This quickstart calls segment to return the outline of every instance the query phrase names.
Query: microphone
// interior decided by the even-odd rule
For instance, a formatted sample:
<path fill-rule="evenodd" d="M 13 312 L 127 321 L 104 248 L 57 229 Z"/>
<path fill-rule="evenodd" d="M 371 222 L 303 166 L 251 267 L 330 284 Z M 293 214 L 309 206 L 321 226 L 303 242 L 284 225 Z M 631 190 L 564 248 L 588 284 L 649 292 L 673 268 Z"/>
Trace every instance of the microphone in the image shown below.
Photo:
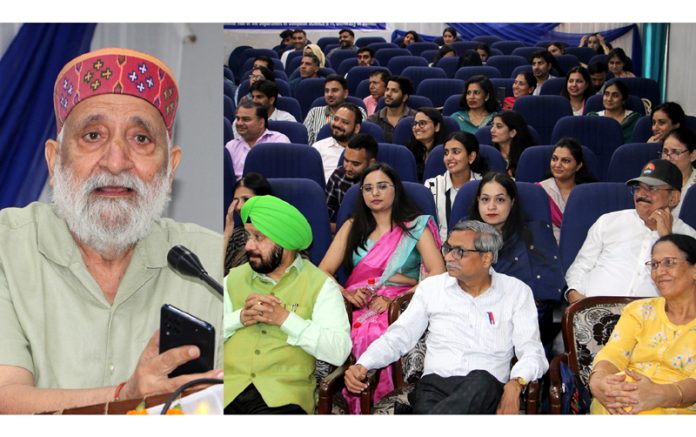
<path fill-rule="evenodd" d="M 191 276 L 199 278 L 205 282 L 222 296 L 223 294 L 223 287 L 209 275 L 203 267 L 197 255 L 182 245 L 178 245 L 171 248 L 167 256 L 168 263 L 174 270 L 186 276 Z"/>

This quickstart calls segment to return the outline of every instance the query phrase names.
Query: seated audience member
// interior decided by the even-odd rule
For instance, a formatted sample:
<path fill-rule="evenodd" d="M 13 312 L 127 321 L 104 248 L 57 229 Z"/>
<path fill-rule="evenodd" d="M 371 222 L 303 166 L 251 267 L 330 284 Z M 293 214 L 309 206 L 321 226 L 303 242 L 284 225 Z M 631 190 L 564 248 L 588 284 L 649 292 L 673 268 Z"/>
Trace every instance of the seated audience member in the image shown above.
<path fill-rule="evenodd" d="M 475 47 L 475 51 L 479 54 L 479 56 L 483 65 L 485 65 L 488 59 L 491 55 L 490 51 L 490 47 L 485 43 L 480 43 Z"/>
<path fill-rule="evenodd" d="M 582 116 L 587 99 L 592 96 L 594 92 L 590 75 L 587 69 L 581 66 L 577 66 L 570 69 L 566 75 L 566 80 L 565 87 L 561 90 L 561 95 L 569 100 L 574 116 Z"/>
<path fill-rule="evenodd" d="M 447 44 L 445 44 L 439 48 L 432 61 L 429 66 L 433 67 L 437 66 L 438 62 L 443 58 L 448 57 L 456 57 L 457 54 L 453 47 Z"/>
<path fill-rule="evenodd" d="M 685 126 L 671 130 L 666 136 L 661 153 L 661 157 L 673 163 L 680 170 L 682 177 L 681 195 L 678 205 L 673 209 L 672 213 L 674 217 L 678 217 L 682 206 L 683 201 L 689 188 L 696 184 L 696 171 L 693 170 L 696 165 L 696 134 L 690 129 Z"/>
<path fill-rule="evenodd" d="M 345 148 L 355 135 L 359 133 L 363 117 L 358 107 L 351 103 L 342 103 L 337 108 L 336 112 L 331 117 L 331 136 L 316 142 L 311 146 L 319 151 L 323 163 L 325 179 L 327 182 L 338 165 L 338 161 Z"/>
<path fill-rule="evenodd" d="M 312 230 L 306 219 L 294 206 L 273 196 L 257 196 L 249 199 L 241 210 L 241 216 L 248 239 L 245 247 L 249 262 L 230 271 L 225 280 L 224 355 L 224 402 L 226 414 L 313 414 L 315 407 L 316 380 L 313 374 L 317 359 L 337 366 L 342 364 L 350 353 L 349 323 L 341 294 L 335 282 L 299 253 L 312 244 Z"/>
<path fill-rule="evenodd" d="M 430 152 L 437 145 L 442 144 L 448 133 L 441 114 L 436 108 L 422 107 L 416 112 L 412 126 L 412 134 L 406 145 L 406 146 L 413 154 L 416 160 L 418 180 L 422 181 L 425 163 Z"/>
<path fill-rule="evenodd" d="M 507 97 L 504 100 L 502 107 L 503 110 L 512 110 L 515 102 L 519 97 L 525 96 L 533 94 L 537 84 L 535 76 L 530 72 L 521 72 L 516 76 L 512 86 L 513 96 Z"/>
<path fill-rule="evenodd" d="M 561 42 L 551 42 L 547 45 L 546 50 L 554 56 L 559 56 L 565 54 L 565 49 L 567 46 L 565 43 Z"/>
<path fill-rule="evenodd" d="M 514 178 L 515 173 L 521 154 L 526 148 L 535 144 L 533 137 L 524 118 L 517 111 L 504 111 L 495 115 L 491 127 L 491 138 L 492 146 L 499 150 L 507 165 L 507 171 L 510 176 Z"/>
<path fill-rule="evenodd" d="M 608 54 L 612 49 L 611 45 L 606 42 L 603 36 L 599 33 L 595 33 L 583 36 L 580 41 L 578 47 L 589 47 L 596 50 L 597 54 Z"/>
<path fill-rule="evenodd" d="M 579 184 L 597 181 L 588 169 L 584 160 L 583 150 L 579 142 L 572 138 L 561 138 L 556 144 L 551 155 L 549 177 L 538 183 L 545 191 L 549 200 L 554 235 L 558 243 L 560 240 L 560 229 L 566 204 L 571 191 Z"/>
<path fill-rule="evenodd" d="M 374 50 L 369 47 L 362 47 L 357 50 L 357 54 L 356 54 L 358 62 L 357 66 L 373 66 L 375 61 L 374 56 Z"/>
<path fill-rule="evenodd" d="M 442 37 L 443 41 L 443 45 L 448 45 L 456 41 L 457 39 L 457 31 L 453 27 L 449 26 L 443 30 Z"/>
<path fill-rule="evenodd" d="M 660 296 L 632 302 L 626 306 L 607 343 L 595 357 L 588 381 L 594 399 L 590 410 L 591 414 L 694 414 L 693 405 L 696 401 L 696 363 L 693 358 L 696 339 L 696 241 L 693 237 L 677 234 L 669 234 L 662 237 L 653 245 L 651 259 L 646 264 Z"/>
<path fill-rule="evenodd" d="M 601 111 L 588 113 L 587 116 L 603 116 L 611 118 L 617 121 L 621 126 L 623 131 L 624 143 L 630 142 L 635 126 L 641 115 L 637 112 L 626 109 L 626 103 L 629 97 L 629 89 L 624 83 L 617 79 L 611 79 L 605 84 L 605 88 L 603 96 L 603 105 L 604 109 Z"/>
<path fill-rule="evenodd" d="M 289 121 L 297 122 L 297 121 L 293 115 L 285 111 L 276 108 L 275 105 L 279 95 L 277 86 L 274 82 L 266 80 L 261 80 L 255 83 L 250 87 L 251 100 L 255 105 L 264 107 L 268 114 L 268 120 Z M 236 122 L 233 127 L 234 138 L 241 138 L 236 128 Z"/>
<path fill-rule="evenodd" d="M 224 271 L 226 275 L 231 268 L 239 266 L 248 262 L 245 246 L 248 239 L 244 226 L 235 227 L 234 216 L 240 214 L 241 209 L 247 200 L 255 196 L 268 195 L 272 195 L 272 188 L 264 176 L 258 173 L 251 172 L 246 174 L 236 182 L 233 188 L 233 198 L 227 212 L 223 237 L 225 258 L 224 263 Z"/>
<path fill-rule="evenodd" d="M 460 130 L 474 134 L 478 129 L 491 123 L 493 117 L 499 106 L 495 96 L 495 92 L 492 83 L 486 76 L 480 75 L 474 75 L 466 81 L 461 99 L 459 105 L 461 109 L 451 115 L 459 124 Z"/>
<path fill-rule="evenodd" d="M 598 94 L 603 94 L 604 86 L 607 79 L 608 72 L 608 68 L 606 63 L 601 61 L 596 61 L 588 66 L 588 71 L 590 75 L 592 85 L 597 95 Z"/>
<path fill-rule="evenodd" d="M 282 54 L 280 59 L 284 67 L 287 65 L 287 59 L 290 52 L 297 50 L 301 50 L 310 42 L 307 38 L 306 32 L 302 29 L 294 29 L 292 36 L 292 45 L 284 52 Z"/>
<path fill-rule="evenodd" d="M 444 265 L 439 249 L 441 245 L 436 225 L 432 217 L 422 214 L 408 197 L 395 170 L 383 163 L 372 164 L 365 170 L 360 180 L 362 196 L 357 199 L 351 218 L 341 226 L 319 267 L 328 274 L 334 274 L 341 264 L 349 276 L 342 291 L 344 298 L 354 305 L 351 335 L 354 356 L 359 358 L 370 344 L 386 331 L 388 322 L 386 311 L 391 301 L 417 286 L 421 271 L 421 261 L 429 275 L 444 273 Z M 388 368 L 380 376 L 380 381 L 375 391 L 375 401 L 394 389 L 390 372 Z M 359 398 L 349 396 L 349 408 L 352 413 L 359 412 Z M 372 296 L 366 288 L 370 279 L 374 280 L 377 292 Z"/>
<path fill-rule="evenodd" d="M 644 166 L 639 177 L 629 180 L 627 184 L 633 193 L 635 208 L 608 213 L 599 217 L 589 230 L 584 243 L 566 274 L 567 286 L 566 299 L 571 303 L 590 296 L 657 296 L 657 291 L 642 263 L 649 257 L 650 246 L 660 237 L 672 233 L 678 233 L 696 236 L 695 230 L 672 214 L 673 208 L 678 204 L 682 185 L 682 175 L 678 168 L 667 160 L 653 160 Z"/>
<path fill-rule="evenodd" d="M 170 392 L 193 379 L 222 377 L 221 346 L 217 352 L 217 370 L 168 378 L 170 371 L 200 355 L 197 347 L 188 344 L 159 354 L 160 307 L 167 302 L 214 325 L 219 332 L 222 326 L 222 300 L 204 282 L 186 278 L 168 266 L 167 253 L 174 245 L 184 245 L 201 257 L 202 263 L 216 281 L 222 279 L 221 236 L 200 226 L 162 218 L 183 151 L 172 142 L 172 132 L 179 101 L 179 90 L 170 69 L 160 60 L 148 54 L 121 48 L 107 48 L 86 53 L 68 62 L 58 74 L 53 91 L 57 138 L 45 141 L 45 155 L 52 192 L 52 205 L 34 202 L 23 208 L 4 208 L 0 216 L 0 413 L 25 414 L 46 412 L 122 400 L 134 400 Z M 150 72 L 153 89 L 144 93 L 138 90 L 141 81 L 119 80 L 139 68 Z"/>
<path fill-rule="evenodd" d="M 565 284 L 557 244 L 552 233 L 545 223 L 529 220 L 524 216 L 515 182 L 505 173 L 489 172 L 482 178 L 474 201 L 469 212 L 469 218 L 482 221 L 496 228 L 503 238 L 503 247 L 499 250 L 497 262 L 493 264 L 496 271 L 516 278 L 522 281 L 532 289 L 537 307 L 542 343 L 549 348 L 556 334 L 553 325 L 553 308 L 560 301 Z"/>
<path fill-rule="evenodd" d="M 556 77 L 550 74 L 552 68 L 556 68 L 556 71 L 561 71 L 554 56 L 546 50 L 542 50 L 532 53 L 531 58 L 532 71 L 537 81 L 537 85 L 532 95 L 540 95 L 541 89 L 545 81 Z"/>
<path fill-rule="evenodd" d="M 413 86 L 411 80 L 403 76 L 390 76 L 384 94 L 384 107 L 378 112 L 373 113 L 368 120 L 376 124 L 382 128 L 383 138 L 384 142 L 392 142 L 394 129 L 400 120 L 405 117 L 415 115 L 416 111 L 408 106 L 408 100 L 413 91 Z"/>
<path fill-rule="evenodd" d="M 520 394 L 529 381 L 540 378 L 549 367 L 539 337 L 539 329 L 533 294 L 529 287 L 516 278 L 497 272 L 492 267 L 503 244 L 500 234 L 492 226 L 476 221 L 460 221 L 451 231 L 442 251 L 445 255 L 447 273 L 431 276 L 420 283 L 408 307 L 380 338 L 374 341 L 370 346 L 346 372 L 345 383 L 349 392 L 358 393 L 368 387 L 363 381 L 368 370 L 380 368 L 399 359 L 415 346 L 425 332 L 426 346 L 423 375 L 418 381 L 414 390 L 408 396 L 414 414 L 518 414 Z M 509 367 L 513 354 L 517 359 L 515 366 Z"/>
<path fill-rule="evenodd" d="M 401 48 L 405 48 L 413 42 L 421 42 L 422 40 L 418 33 L 412 30 L 411 30 L 407 32 L 406 33 L 400 45 Z"/>
<path fill-rule="evenodd" d="M 275 76 L 274 72 L 270 69 L 266 67 L 262 66 L 253 67 L 248 78 L 250 87 L 255 83 L 259 81 L 265 80 L 273 82 L 275 81 Z M 244 96 L 239 96 L 239 88 L 237 88 L 235 92 L 235 102 L 239 104 L 245 101 L 248 101 L 252 99 L 251 93 L 249 93 Z"/>
<path fill-rule="evenodd" d="M 630 58 L 625 53 L 623 49 L 619 48 L 613 48 L 607 55 L 607 60 L 608 68 L 615 78 L 630 77 L 635 77 L 635 75 L 632 71 L 632 63 Z"/>
<path fill-rule="evenodd" d="M 651 123 L 653 135 L 646 141 L 649 143 L 662 143 L 668 133 L 672 130 L 684 125 L 686 118 L 686 116 L 681 106 L 675 102 L 664 102 L 654 108 L 651 114 Z"/>
<path fill-rule="evenodd" d="M 333 74 L 326 77 L 324 87 L 324 98 L 327 105 L 311 108 L 304 121 L 304 124 L 308 132 L 308 144 L 314 144 L 318 133 L 321 128 L 332 120 L 337 110 L 346 100 L 349 94 L 348 86 L 346 79 L 338 75 Z M 359 108 L 363 119 L 367 118 L 367 114 L 363 108 Z M 335 167 L 335 165 L 328 174 L 327 179 Z"/>
<path fill-rule="evenodd" d="M 363 101 L 366 107 L 366 112 L 369 118 L 374 114 L 380 98 L 384 96 L 386 91 L 390 75 L 388 70 L 384 69 L 385 70 L 374 71 L 369 77 L 369 87 L 370 95 L 364 98 Z"/>
<path fill-rule="evenodd" d="M 482 66 L 483 64 L 480 56 L 477 51 L 468 49 L 463 52 L 459 62 L 458 67 L 473 66 Z"/>
<path fill-rule="evenodd" d="M 343 166 L 336 168 L 329 178 L 325 188 L 326 200 L 330 221 L 335 232 L 336 214 L 342 203 L 346 192 L 360 177 L 363 170 L 376 162 L 378 151 L 378 144 L 372 136 L 368 134 L 356 134 L 348 143 L 343 153 Z"/>
<path fill-rule="evenodd" d="M 240 137 L 228 142 L 225 147 L 230 154 L 232 159 L 235 174 L 238 179 L 242 176 L 245 160 L 251 148 L 258 144 L 265 143 L 290 143 L 289 137 L 279 132 L 268 130 L 267 126 L 268 122 L 268 114 L 266 108 L 255 104 L 251 102 L 244 102 L 237 107 L 235 118 L 235 127 Z"/>
<path fill-rule="evenodd" d="M 466 183 L 473 180 L 479 180 L 488 170 L 487 159 L 479 154 L 479 143 L 475 136 L 466 132 L 455 132 L 448 135 L 443 144 L 444 150 L 443 161 L 446 169 L 445 173 L 426 180 L 423 184 L 429 188 L 433 195 L 437 211 L 440 237 L 442 241 L 446 240 L 448 232 L 448 225 L 450 218 L 451 208 L 461 187 Z"/>
<path fill-rule="evenodd" d="M 308 44 L 304 47 L 303 52 L 305 54 L 314 54 L 319 60 L 319 67 L 322 68 L 326 66 L 326 57 L 321 48 L 316 44 Z"/>
<path fill-rule="evenodd" d="M 255 59 L 252 65 L 252 69 L 256 69 L 260 67 L 264 67 L 272 71 L 274 70 L 274 66 L 273 62 L 269 56 L 264 55 L 260 55 L 255 58 Z"/>
<path fill-rule="evenodd" d="M 294 97 L 297 97 L 297 91 L 299 83 L 304 79 L 313 78 L 319 78 L 320 61 L 318 57 L 313 54 L 306 53 L 303 54 L 299 68 L 299 77 L 290 80 L 289 84 L 291 92 Z"/>
<path fill-rule="evenodd" d="M 339 32 L 339 46 L 329 51 L 328 55 L 337 50 L 348 50 L 357 51 L 358 47 L 354 45 L 355 41 L 355 35 L 352 29 L 341 29 Z"/>
<path fill-rule="evenodd" d="M 293 34 L 291 29 L 286 29 L 281 32 L 279 36 L 281 40 L 280 44 L 272 48 L 279 56 L 281 56 L 283 52 L 287 50 L 290 46 L 292 42 L 292 36 Z"/>

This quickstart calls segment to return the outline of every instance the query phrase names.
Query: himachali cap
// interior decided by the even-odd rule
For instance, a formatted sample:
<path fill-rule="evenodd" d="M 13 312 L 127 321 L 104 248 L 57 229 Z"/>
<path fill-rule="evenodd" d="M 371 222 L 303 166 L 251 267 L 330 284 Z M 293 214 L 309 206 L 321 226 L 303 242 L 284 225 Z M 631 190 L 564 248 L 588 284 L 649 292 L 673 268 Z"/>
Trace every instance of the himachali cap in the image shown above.
<path fill-rule="evenodd" d="M 669 185 L 674 189 L 681 191 L 682 187 L 682 174 L 678 167 L 671 162 L 666 160 L 659 159 L 653 160 L 644 166 L 639 177 L 631 179 L 627 183 L 627 185 L 633 185 L 641 182 L 651 186 L 656 186 L 665 184 Z"/>
<path fill-rule="evenodd" d="M 150 55 L 132 50 L 120 48 L 105 48 L 84 54 L 68 62 L 60 72 L 54 86 L 54 106 L 58 132 L 60 132 L 67 117 L 76 105 L 87 98 L 104 94 L 124 94 L 142 98 L 152 104 L 161 114 L 170 137 L 172 136 L 172 128 L 178 104 L 178 89 L 175 79 L 168 67 L 160 60 Z"/>

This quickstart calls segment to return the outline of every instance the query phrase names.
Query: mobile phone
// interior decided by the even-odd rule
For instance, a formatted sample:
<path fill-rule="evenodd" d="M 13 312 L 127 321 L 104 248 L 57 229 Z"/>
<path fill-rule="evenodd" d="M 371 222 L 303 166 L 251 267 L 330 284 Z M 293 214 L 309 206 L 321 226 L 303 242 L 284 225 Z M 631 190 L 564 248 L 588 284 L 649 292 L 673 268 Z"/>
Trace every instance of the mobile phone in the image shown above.
<path fill-rule="evenodd" d="M 170 349 L 181 346 L 190 345 L 198 346 L 200 353 L 199 357 L 180 365 L 169 374 L 170 378 L 181 375 L 206 372 L 213 369 L 215 349 L 215 328 L 209 323 L 169 304 L 164 304 L 161 308 L 159 352 L 162 353 Z"/>

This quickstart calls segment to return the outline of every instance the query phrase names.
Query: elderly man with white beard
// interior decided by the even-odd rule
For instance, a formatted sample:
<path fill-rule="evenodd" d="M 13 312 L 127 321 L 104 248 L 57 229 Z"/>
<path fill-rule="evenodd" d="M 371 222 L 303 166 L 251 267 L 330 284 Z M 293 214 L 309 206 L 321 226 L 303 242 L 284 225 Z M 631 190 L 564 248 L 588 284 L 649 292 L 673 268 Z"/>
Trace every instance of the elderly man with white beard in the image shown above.
<path fill-rule="evenodd" d="M 0 214 L 0 413 L 33 413 L 148 396 L 173 391 L 182 384 L 201 377 L 221 378 L 221 347 L 216 354 L 216 369 L 205 373 L 168 378 L 169 372 L 201 354 L 196 346 L 184 346 L 158 353 L 160 308 L 165 302 L 207 321 L 221 331 L 222 299 L 203 284 L 170 270 L 166 255 L 173 245 L 185 245 L 198 254 L 214 278 L 222 279 L 221 236 L 197 225 L 177 223 L 161 216 L 167 203 L 173 177 L 181 158 L 181 148 L 172 145 L 171 136 L 178 100 L 178 89 L 173 75 L 162 61 L 146 54 L 124 49 L 101 49 L 71 60 L 59 74 L 53 90 L 58 136 L 44 145 L 54 204 L 33 203 L 24 208 L 5 208 Z"/>

